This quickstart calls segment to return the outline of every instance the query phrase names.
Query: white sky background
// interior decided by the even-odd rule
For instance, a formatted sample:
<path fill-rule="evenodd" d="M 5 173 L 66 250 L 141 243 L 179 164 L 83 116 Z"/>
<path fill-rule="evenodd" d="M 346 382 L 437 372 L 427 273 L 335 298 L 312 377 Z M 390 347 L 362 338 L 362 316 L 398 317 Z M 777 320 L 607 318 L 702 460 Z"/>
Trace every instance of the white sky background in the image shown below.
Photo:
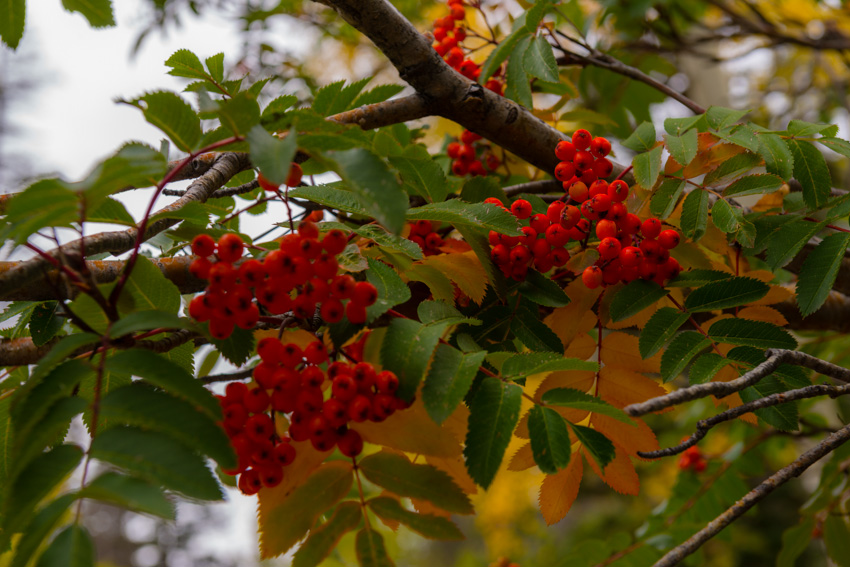
<path fill-rule="evenodd" d="M 226 20 L 221 13 L 213 10 L 202 19 L 185 14 L 180 28 L 170 27 L 167 38 L 155 31 L 150 34 L 135 57 L 131 59 L 131 49 L 138 34 L 142 3 L 137 0 L 121 0 L 115 3 L 117 27 L 93 30 L 81 15 L 65 12 L 59 0 L 28 0 L 25 34 L 16 53 L 3 46 L 5 60 L 14 65 L 15 59 L 30 55 L 32 69 L 22 73 L 38 80 L 39 86 L 9 108 L 7 120 L 15 125 L 18 135 L 4 142 L 15 154 L 28 157 L 35 175 L 52 174 L 73 182 L 83 178 L 98 161 L 112 154 L 126 141 L 137 140 L 158 147 L 163 134 L 145 121 L 139 109 L 113 102 L 116 97 L 131 98 L 150 90 L 167 89 L 180 92 L 188 80 L 167 75 L 164 62 L 175 50 L 189 48 L 202 59 L 220 52 L 225 53 L 225 64 L 239 53 L 238 22 Z M 196 541 L 206 551 L 225 557 L 241 558 L 244 564 L 252 564 L 256 555 L 256 497 L 245 497 L 232 490 L 228 503 L 214 506 L 221 508 L 225 523 L 223 532 L 205 534 Z M 138 217 L 147 203 L 151 191 L 143 191 L 125 201 L 130 212 Z M 157 558 L 142 554 L 138 558 L 140 567 L 151 564 L 144 561 Z M 194 105 L 196 101 L 191 96 L 186 99 Z M 1 187 L 5 191 L 17 188 Z"/>

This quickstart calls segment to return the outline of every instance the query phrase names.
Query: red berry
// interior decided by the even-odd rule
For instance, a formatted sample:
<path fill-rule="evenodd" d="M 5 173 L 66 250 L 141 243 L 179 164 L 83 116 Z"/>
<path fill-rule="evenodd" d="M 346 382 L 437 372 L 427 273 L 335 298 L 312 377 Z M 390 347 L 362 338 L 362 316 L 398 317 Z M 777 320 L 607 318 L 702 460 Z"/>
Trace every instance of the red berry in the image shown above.
<path fill-rule="evenodd" d="M 215 241 L 212 236 L 205 234 L 198 234 L 192 241 L 191 247 L 194 255 L 205 257 L 212 255 L 215 251 Z"/>
<path fill-rule="evenodd" d="M 559 224 L 552 224 L 546 231 L 545 236 L 546 240 L 552 247 L 557 248 L 562 247 L 569 241 L 569 231 Z"/>
<path fill-rule="evenodd" d="M 357 393 L 358 386 L 356 381 L 352 375 L 348 374 L 341 374 L 333 378 L 332 385 L 332 396 L 337 399 L 343 402 L 350 401 Z"/>
<path fill-rule="evenodd" d="M 532 256 L 530 251 L 527 246 L 522 245 L 518 245 L 511 250 L 510 255 L 510 259 L 511 263 L 523 265 L 528 263 L 531 259 Z"/>
<path fill-rule="evenodd" d="M 651 216 L 642 222 L 641 228 L 641 232 L 644 237 L 650 239 L 655 239 L 660 235 L 662 228 L 662 224 L 660 220 Z"/>
<path fill-rule="evenodd" d="M 320 341 L 312 341 L 304 350 L 304 357 L 309 364 L 317 365 L 328 361 L 328 354 L 325 345 Z"/>
<path fill-rule="evenodd" d="M 678 232 L 674 230 L 670 229 L 666 229 L 660 233 L 657 240 L 662 247 L 668 250 L 672 249 L 678 246 L 680 240 L 680 236 Z"/>
<path fill-rule="evenodd" d="M 500 265 L 507 265 L 510 261 L 510 251 L 506 245 L 502 244 L 494 246 L 491 250 L 491 258 L 495 264 Z"/>
<path fill-rule="evenodd" d="M 399 384 L 398 378 L 392 371 L 385 370 L 376 375 L 375 384 L 380 393 L 389 394 L 393 394 L 397 391 Z"/>
<path fill-rule="evenodd" d="M 255 259 L 249 259 L 242 263 L 238 270 L 238 279 L 244 284 L 251 287 L 256 287 L 260 285 L 265 281 L 266 275 L 265 269 L 262 263 Z"/>
<path fill-rule="evenodd" d="M 531 217 L 529 222 L 529 226 L 533 229 L 539 234 L 543 233 L 547 230 L 551 223 L 550 224 L 549 220 L 546 214 L 536 214 Z"/>
<path fill-rule="evenodd" d="M 618 257 L 621 251 L 621 243 L 615 238 L 607 237 L 602 239 L 597 248 L 602 259 L 607 260 L 611 260 Z"/>
<path fill-rule="evenodd" d="M 351 298 L 353 302 L 367 306 L 373 305 L 378 300 L 378 293 L 376 288 L 371 282 L 356 282 Z"/>
<path fill-rule="evenodd" d="M 344 232 L 338 229 L 333 229 L 327 232 L 321 241 L 322 248 L 330 254 L 333 255 L 337 255 L 343 251 L 347 245 L 348 240 Z"/>
<path fill-rule="evenodd" d="M 560 222 L 561 226 L 567 229 L 571 229 L 578 223 L 581 217 L 581 212 L 579 208 L 569 204 L 564 210 Z"/>
<path fill-rule="evenodd" d="M 302 179 L 303 173 L 301 166 L 294 162 L 291 165 L 285 184 L 290 187 L 295 187 L 299 185 Z"/>
<path fill-rule="evenodd" d="M 366 322 L 367 317 L 366 306 L 360 303 L 358 303 L 352 299 L 346 306 L 346 316 L 351 323 L 356 324 L 362 324 Z"/>
<path fill-rule="evenodd" d="M 570 258 L 570 254 L 566 249 L 562 248 L 556 248 L 551 251 L 550 258 L 554 266 L 562 267 L 568 262 Z"/>
<path fill-rule="evenodd" d="M 263 485 L 260 475 L 255 469 L 248 469 L 241 474 L 238 483 L 238 487 L 241 492 L 246 495 L 253 495 L 257 493 Z"/>
<path fill-rule="evenodd" d="M 461 137 L 461 142 L 464 144 L 470 145 L 479 140 L 483 137 L 469 130 L 463 130 Z"/>
<path fill-rule="evenodd" d="M 270 191 L 275 192 L 279 190 L 279 185 L 273 183 L 269 180 L 261 173 L 259 173 L 257 179 L 260 186 L 266 191 Z"/>
<path fill-rule="evenodd" d="M 358 394 L 350 401 L 348 408 L 349 418 L 355 422 L 362 422 L 367 420 L 371 414 L 372 408 L 371 403 L 368 397 L 362 394 Z"/>
<path fill-rule="evenodd" d="M 209 324 L 209 332 L 212 337 L 219 340 L 223 340 L 230 337 L 236 324 L 232 321 L 214 318 L 211 318 Z"/>
<path fill-rule="evenodd" d="M 514 216 L 519 219 L 522 220 L 526 219 L 530 217 L 532 213 L 532 207 L 530 203 L 526 200 L 522 199 L 518 199 L 512 203 L 511 207 L 511 211 Z"/>
<path fill-rule="evenodd" d="M 584 129 L 580 129 L 575 131 L 572 137 L 572 142 L 576 149 L 580 151 L 585 150 L 589 148 L 592 140 L 592 136 L 589 131 Z"/>
<path fill-rule="evenodd" d="M 275 446 L 274 453 L 277 460 L 282 466 L 287 466 L 294 461 L 296 454 L 296 449 L 287 441 L 282 441 Z"/>
<path fill-rule="evenodd" d="M 274 425 L 270 416 L 264 413 L 258 413 L 246 419 L 245 432 L 248 438 L 255 442 L 260 442 L 269 440 L 274 433 Z"/>
<path fill-rule="evenodd" d="M 209 273 L 213 263 L 205 257 L 199 256 L 192 261 L 189 268 L 190 273 L 195 277 L 199 279 L 209 279 Z"/>
<path fill-rule="evenodd" d="M 634 246 L 623 247 L 620 253 L 619 258 L 623 266 L 637 266 L 643 259 L 643 255 L 640 249 Z"/>
<path fill-rule="evenodd" d="M 555 167 L 554 174 L 557 179 L 563 182 L 571 179 L 576 173 L 576 169 L 575 165 L 571 162 L 562 161 Z"/>
<path fill-rule="evenodd" d="M 448 157 L 454 160 L 459 158 L 459 156 L 461 145 L 459 142 L 451 142 L 447 145 L 446 150 Z"/>
<path fill-rule="evenodd" d="M 613 165 L 610 161 L 605 158 L 599 158 L 594 161 L 591 167 L 594 174 L 601 178 L 608 177 L 613 171 Z"/>
<path fill-rule="evenodd" d="M 330 285 L 331 287 L 331 295 L 341 300 L 351 298 L 353 292 L 357 283 L 351 275 L 347 274 L 342 274 L 335 276 Z"/>
<path fill-rule="evenodd" d="M 572 161 L 574 157 L 576 152 L 576 148 L 572 142 L 566 140 L 562 140 L 556 145 L 555 152 L 556 157 L 560 160 L 565 162 L 568 161 Z"/>
<path fill-rule="evenodd" d="M 572 184 L 569 188 L 569 193 L 571 198 L 575 201 L 580 203 L 586 201 L 589 196 L 589 192 L 586 184 L 582 182 L 577 182 Z"/>
<path fill-rule="evenodd" d="M 611 207 L 612 203 L 611 199 L 607 193 L 598 194 L 592 197 L 590 201 L 590 205 L 595 211 L 599 213 L 608 211 Z"/>
<path fill-rule="evenodd" d="M 356 457 L 362 452 L 363 446 L 363 442 L 362 438 L 358 432 L 352 429 L 348 429 L 340 438 L 338 442 L 338 447 L 341 453 L 346 456 L 352 458 Z"/>
<path fill-rule="evenodd" d="M 322 302 L 320 309 L 320 315 L 323 320 L 328 323 L 336 323 L 342 320 L 344 316 L 345 309 L 341 301 L 332 297 Z"/>
<path fill-rule="evenodd" d="M 609 184 L 608 193 L 612 200 L 619 202 L 625 201 L 628 196 L 629 191 L 629 187 L 624 181 L 620 180 L 615 180 Z"/>
<path fill-rule="evenodd" d="M 595 160 L 593 156 L 590 152 L 584 151 L 580 151 L 576 153 L 573 162 L 577 170 L 583 171 L 592 168 Z"/>
<path fill-rule="evenodd" d="M 597 237 L 601 240 L 609 237 L 613 238 L 617 236 L 618 228 L 615 222 L 609 220 L 603 219 L 598 221 L 596 225 L 596 233 Z"/>
<path fill-rule="evenodd" d="M 606 156 L 610 153 L 611 149 L 611 144 L 606 138 L 602 137 L 595 137 L 591 142 L 590 146 L 590 150 L 595 156 L 600 158 Z"/>
<path fill-rule="evenodd" d="M 582 273 L 582 280 L 586 287 L 593 289 L 601 285 L 603 277 L 602 270 L 597 266 L 588 266 Z"/>

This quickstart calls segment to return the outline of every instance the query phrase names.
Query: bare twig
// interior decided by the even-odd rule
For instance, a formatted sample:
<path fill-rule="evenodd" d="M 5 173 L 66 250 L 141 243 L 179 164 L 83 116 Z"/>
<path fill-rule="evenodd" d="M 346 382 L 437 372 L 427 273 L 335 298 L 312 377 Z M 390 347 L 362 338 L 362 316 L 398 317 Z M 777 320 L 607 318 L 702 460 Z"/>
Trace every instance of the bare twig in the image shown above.
<path fill-rule="evenodd" d="M 237 372 L 203 376 L 199 378 L 203 383 L 207 384 L 219 382 L 225 382 L 242 380 L 251 377 L 254 368 L 239 370 Z"/>
<path fill-rule="evenodd" d="M 762 379 L 776 370 L 780 364 L 787 363 L 808 368 L 842 382 L 850 383 L 850 370 L 827 362 L 802 352 L 780 349 L 768 349 L 765 354 L 768 359 L 737 379 L 727 382 L 711 382 L 688 387 L 636 404 L 625 406 L 624 411 L 629 415 L 635 417 L 660 410 L 689 401 L 713 395 L 721 398 L 744 389 L 757 383 Z"/>
<path fill-rule="evenodd" d="M 654 567 L 672 567 L 679 564 L 683 559 L 693 553 L 707 541 L 711 539 L 726 527 L 775 490 L 790 480 L 799 476 L 813 464 L 842 445 L 850 439 L 850 424 L 842 428 L 802 455 L 792 463 L 778 471 L 756 487 L 706 526 L 683 543 L 670 550 L 667 554 L 654 564 Z"/>
<path fill-rule="evenodd" d="M 212 199 L 244 194 L 253 191 L 260 186 L 256 179 L 247 183 L 234 187 L 225 187 L 217 190 L 209 197 Z M 168 196 L 184 196 L 187 190 L 181 190 L 167 189 L 167 188 L 163 190 L 162 194 Z"/>
<path fill-rule="evenodd" d="M 774 406 L 797 400 L 827 395 L 833 398 L 848 394 L 850 394 L 850 385 L 835 386 L 829 385 L 813 385 L 802 388 L 773 394 L 727 410 L 708 419 L 700 420 L 697 424 L 696 431 L 684 441 L 678 445 L 655 451 L 637 453 L 640 458 L 653 459 L 678 454 L 695 445 L 707 434 L 709 430 L 719 424 L 736 418 L 747 413 L 760 409 Z"/>

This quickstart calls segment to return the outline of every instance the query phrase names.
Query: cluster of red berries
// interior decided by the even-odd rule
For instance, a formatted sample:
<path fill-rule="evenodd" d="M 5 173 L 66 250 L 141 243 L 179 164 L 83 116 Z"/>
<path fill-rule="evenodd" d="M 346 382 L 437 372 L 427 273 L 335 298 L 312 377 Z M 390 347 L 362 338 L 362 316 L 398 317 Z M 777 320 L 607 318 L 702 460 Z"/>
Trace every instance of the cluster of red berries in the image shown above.
<path fill-rule="evenodd" d="M 685 450 L 680 457 L 678 464 L 680 470 L 686 470 L 690 469 L 697 473 L 702 472 L 706 469 L 707 462 L 700 450 L 698 446 L 695 445 Z"/>
<path fill-rule="evenodd" d="M 564 266 L 571 256 L 565 247 L 570 238 L 581 241 L 586 235 L 573 223 L 569 229 L 565 227 L 566 222 L 562 217 L 563 203 L 559 201 L 551 204 L 546 214 L 533 214 L 532 206 L 527 200 L 519 199 L 514 201 L 509 209 L 496 198 L 489 198 L 484 201 L 499 206 L 510 212 L 520 221 L 527 221 L 526 225 L 521 227 L 522 236 L 508 236 L 491 230 L 489 234 L 489 242 L 491 246 L 491 258 L 504 275 L 518 281 L 523 281 L 532 265 L 542 274 L 554 268 Z"/>
<path fill-rule="evenodd" d="M 487 170 L 494 171 L 501 165 L 501 160 L 494 154 L 490 145 L 479 143 L 482 137 L 468 130 L 463 130 L 459 141 L 456 139 L 448 144 L 446 149 L 448 157 L 453 160 L 451 168 L 453 174 L 460 177 L 468 175 L 475 176 L 482 176 L 487 175 Z"/>
<path fill-rule="evenodd" d="M 441 253 L 440 247 L 444 245 L 444 240 L 439 233 L 434 230 L 432 222 L 428 220 L 418 220 L 409 224 L 410 228 L 408 239 L 417 244 L 423 252 L 425 256 L 435 255 Z"/>
<path fill-rule="evenodd" d="M 296 459 L 296 448 L 291 443 L 309 441 L 317 451 L 326 452 L 336 447 L 347 457 L 354 457 L 362 453 L 363 441 L 359 433 L 348 427 L 349 422 L 382 421 L 398 410 L 410 406 L 395 395 L 399 384 L 397 376 L 389 371 L 377 372 L 370 363 L 329 362 L 327 351 L 321 342 L 315 341 L 302 349 L 296 344 L 282 344 L 277 338 L 263 338 L 256 348 L 261 360 L 253 372 L 253 381 L 249 384 L 237 382 L 228 384 L 224 396 L 218 397 L 223 411 L 223 426 L 231 441 L 238 459 L 236 468 L 224 471 L 228 475 L 239 475 L 238 488 L 247 495 L 255 494 L 260 488 L 277 486 L 283 479 L 284 469 Z M 288 414 L 288 426 L 285 434 L 278 434 L 275 418 Z M 327 364 L 327 371 L 319 366 Z M 331 392 L 326 400 L 325 392 Z"/>
<path fill-rule="evenodd" d="M 229 337 L 235 325 L 248 329 L 256 325 L 259 315 L 259 310 L 253 299 L 273 314 L 292 312 L 294 316 L 307 319 L 314 316 L 317 308 L 322 319 L 328 323 L 336 323 L 347 317 L 351 323 L 360 324 L 366 322 L 366 308 L 375 303 L 378 297 L 377 289 L 370 282 L 357 282 L 350 274 L 338 274 L 339 266 L 336 256 L 344 250 L 348 241 L 344 232 L 336 229 L 329 231 L 321 239 L 317 225 L 311 222 L 302 222 L 296 231 L 283 237 L 278 250 L 271 251 L 262 260 L 248 259 L 236 267 L 233 263 L 241 258 L 244 248 L 241 238 L 234 234 L 227 234 L 221 237 L 217 246 L 210 235 L 200 234 L 192 241 L 192 250 L 198 257 L 189 268 L 196 277 L 211 281 L 206 291 L 193 299 L 189 306 L 189 315 L 200 322 L 210 321 L 210 333 L 214 338 L 223 339 Z M 209 260 L 213 253 L 218 257 L 217 263 Z"/>
<path fill-rule="evenodd" d="M 296 162 L 292 162 L 288 176 L 284 183 L 287 187 L 295 187 L 299 185 L 303 176 L 303 171 L 300 165 Z M 265 191 L 276 192 L 279 190 L 279 185 L 273 183 L 269 180 L 261 173 L 259 173 L 257 179 L 258 183 Z"/>

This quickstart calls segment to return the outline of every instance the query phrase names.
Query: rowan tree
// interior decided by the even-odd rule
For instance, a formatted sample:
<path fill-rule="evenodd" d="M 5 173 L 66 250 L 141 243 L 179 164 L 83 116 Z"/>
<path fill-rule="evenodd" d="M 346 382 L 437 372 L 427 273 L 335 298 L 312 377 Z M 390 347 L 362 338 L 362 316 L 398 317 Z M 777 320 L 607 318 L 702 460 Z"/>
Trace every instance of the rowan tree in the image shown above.
<path fill-rule="evenodd" d="M 318 46 L 337 46 L 330 70 L 366 49 L 374 68 L 364 79 L 332 81 L 256 39 L 232 70 L 227 55 L 177 51 L 165 62 L 169 74 L 188 79 L 183 93 L 153 90 L 119 102 L 138 110 L 165 135 L 160 147 L 129 141 L 79 182 L 46 177 L 2 199 L 2 234 L 10 250 L 31 252 L 30 259 L 0 264 L 0 298 L 10 302 L 1 319 L 14 321 L 0 344 L 0 548 L 9 565 L 94 565 L 97 555 L 80 511 L 87 498 L 170 519 L 176 497 L 210 502 L 224 497 L 223 483 L 257 497 L 261 556 L 268 559 L 294 549 L 293 566 L 319 565 L 339 546 L 351 546 L 359 565 L 392 565 L 385 541 L 401 525 L 430 540 L 464 539 L 455 517 L 477 513 L 470 497 L 513 473 L 539 471 L 539 510 L 547 525 L 561 522 L 578 500 L 583 479 L 599 478 L 626 500 L 642 499 L 640 477 L 672 462 L 675 476 L 663 502 L 624 535 L 583 540 L 564 559 L 569 565 L 671 565 L 712 563 L 711 540 L 775 490 L 818 463 L 807 502 L 776 546 L 756 558 L 790 566 L 805 552 L 848 565 L 847 470 L 850 432 L 841 412 L 850 377 L 847 362 L 850 197 L 839 186 L 850 148 L 833 123 L 846 99 L 850 21 L 833 3 L 708 2 L 407 2 L 326 0 L 240 7 L 247 31 L 284 17 L 315 30 Z M 766 85 L 785 102 L 731 108 L 692 98 L 677 78 L 684 58 L 715 63 L 757 47 L 767 50 L 777 78 L 807 62 L 793 80 Z M 0 38 L 13 49 L 24 33 L 24 0 L 3 0 Z M 98 27 L 114 25 L 110 1 L 63 3 Z M 150 198 L 138 224 L 118 197 L 125 191 L 146 191 Z M 158 24 L 167 25 L 181 6 L 176 1 L 151 3 Z M 244 231 L 266 210 L 278 221 L 254 239 Z M 84 442 L 66 437 L 69 423 L 81 415 L 89 436 Z M 685 116 L 653 121 L 653 104 Z M 92 234 L 92 221 L 127 227 Z M 236 369 L 212 374 L 220 357 Z M 372 84 L 392 68 L 398 77 Z"/>

